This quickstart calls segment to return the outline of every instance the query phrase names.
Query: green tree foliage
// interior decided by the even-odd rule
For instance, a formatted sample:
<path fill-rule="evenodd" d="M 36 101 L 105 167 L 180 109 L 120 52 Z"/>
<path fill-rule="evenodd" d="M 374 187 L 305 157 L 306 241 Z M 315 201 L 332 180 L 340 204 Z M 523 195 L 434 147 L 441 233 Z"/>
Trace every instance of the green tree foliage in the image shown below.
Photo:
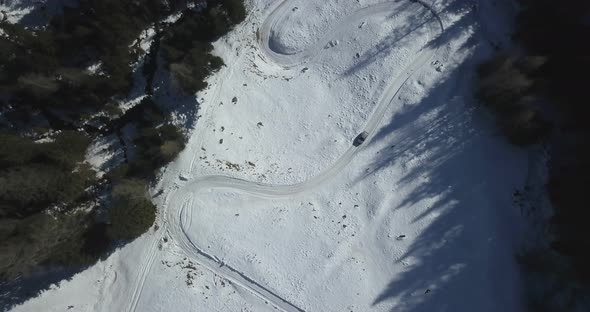
<path fill-rule="evenodd" d="M 11 132 L 0 128 L 0 169 L 0 279 L 28 272 L 42 264 L 82 264 L 91 262 L 107 249 L 111 238 L 126 240 L 139 236 L 154 223 L 155 208 L 147 197 L 147 185 L 159 168 L 173 160 L 184 147 L 185 140 L 180 129 L 166 122 L 166 118 L 150 97 L 126 112 L 120 111 L 115 103 L 128 92 L 132 83 L 132 64 L 139 60 L 138 38 L 141 32 L 153 25 L 160 25 L 163 18 L 186 4 L 185 0 L 80 0 L 75 7 L 65 7 L 61 15 L 54 16 L 46 27 L 28 30 L 18 24 L 0 23 L 0 28 L 4 35 L 0 36 L 0 92 L 10 96 L 0 99 L 0 109 L 11 125 Z M 147 61 L 144 74 L 151 77 L 156 71 L 160 47 L 177 89 L 189 94 L 206 87 L 206 77 L 223 66 L 222 60 L 212 54 L 212 43 L 246 17 L 242 0 L 207 0 L 207 8 L 201 12 L 186 9 L 180 21 L 163 30 L 161 40 L 152 45 L 152 57 Z M 91 138 L 80 129 L 80 124 L 91 134 L 95 130 L 89 116 L 106 123 L 100 131 L 117 131 L 131 124 L 137 129 L 137 135 L 133 140 L 134 157 L 107 175 L 105 186 L 112 185 L 112 203 L 108 224 L 96 223 L 92 213 L 75 213 L 76 207 L 92 198 L 88 191 L 96 188 L 95 172 L 83 161 Z M 51 130 L 61 130 L 42 141 L 31 140 L 31 133 L 46 133 Z M 89 66 L 99 64 L 101 69 L 95 74 L 87 70 Z M 52 129 L 33 130 L 47 125 Z"/>
<path fill-rule="evenodd" d="M 478 98 L 488 107 L 496 113 L 496 119 L 499 127 L 511 143 L 522 146 L 537 143 L 547 136 L 550 130 L 550 124 L 541 117 L 536 106 L 535 88 L 538 84 L 537 72 L 544 62 L 545 58 L 508 56 L 502 55 L 480 65 L 478 72 L 479 80 L 477 92 Z"/>
<path fill-rule="evenodd" d="M 30 139 L 8 134 L 0 134 L 0 144 L 9 144 L 13 147 L 0 150 L 0 217 L 24 217 L 40 211 L 52 204 L 68 205 L 82 198 L 85 194 L 85 190 L 94 180 L 94 171 L 87 165 L 82 163 L 89 142 L 88 138 L 78 132 L 63 132 L 54 137 L 54 142 L 36 143 Z"/>
<path fill-rule="evenodd" d="M 109 213 L 110 225 L 108 229 L 109 236 L 115 240 L 126 240 L 135 238 L 145 232 L 154 222 L 156 209 L 147 197 L 147 189 L 148 181 L 154 177 L 156 170 L 174 159 L 184 147 L 185 139 L 178 127 L 164 123 L 163 115 L 149 95 L 120 118 L 123 123 L 128 119 L 135 120 L 137 124 L 137 137 L 133 140 L 135 157 L 127 164 L 123 164 L 114 169 L 109 173 L 108 178 L 113 183 L 112 198 L 112 205 Z"/>
<path fill-rule="evenodd" d="M 172 161 L 185 146 L 185 138 L 177 127 L 168 123 L 157 128 L 149 127 L 144 127 L 139 130 L 139 135 L 134 141 L 136 149 L 136 158 L 131 163 L 129 167 L 128 175 L 135 177 L 146 179 L 152 178 L 155 174 L 156 170 Z"/>
<path fill-rule="evenodd" d="M 227 11 L 231 22 L 233 24 L 238 24 L 245 20 L 246 16 L 246 10 L 243 3 L 243 0 L 222 0 L 221 2 L 223 6 Z"/>
<path fill-rule="evenodd" d="M 116 240 L 126 240 L 136 238 L 148 230 L 154 222 L 156 210 L 155 207 L 147 197 L 147 185 L 145 181 L 125 179 L 115 184 L 113 188 L 112 195 L 113 203 L 109 214 L 111 226 L 108 231 L 110 237 Z"/>
<path fill-rule="evenodd" d="M 54 16 L 47 28 L 40 30 L 28 30 L 17 24 L 1 23 L 0 27 L 7 35 L 0 37 L 0 90 L 15 91 L 17 96 L 14 101 L 27 104 L 17 106 L 26 112 L 36 108 L 47 109 L 67 109 L 69 119 L 77 120 L 91 112 L 98 112 L 111 98 L 125 95 L 131 87 L 132 81 L 131 64 L 138 59 L 138 51 L 136 46 L 130 47 L 144 29 L 164 16 L 169 10 L 166 2 L 158 0 L 133 1 L 107 0 L 81 0 L 76 7 L 65 7 L 63 15 Z M 103 75 L 94 75 L 84 70 L 87 66 L 101 62 Z M 170 1 L 174 4 L 180 1 Z"/>
<path fill-rule="evenodd" d="M 190 94 L 194 93 L 207 87 L 207 83 L 205 80 L 210 74 L 220 69 L 224 62 L 219 57 L 209 54 L 209 52 L 195 48 L 193 48 L 184 57 L 180 62 L 169 64 L 169 70 L 173 80 L 173 86 L 178 90 L 185 93 Z"/>
<path fill-rule="evenodd" d="M 532 87 L 534 83 L 527 75 L 514 66 L 516 61 L 516 57 L 506 56 L 502 56 L 493 60 L 488 64 L 484 63 L 478 72 L 480 79 L 478 91 L 478 96 L 483 102 L 491 107 L 495 110 L 502 112 L 514 111 L 517 107 L 516 102 L 526 94 Z"/>
<path fill-rule="evenodd" d="M 40 152 L 37 144 L 33 140 L 25 138 L 12 134 L 0 133 L 0 145 L 7 148 L 0 148 L 0 168 L 6 168 L 12 166 L 22 165 L 32 161 Z"/>
<path fill-rule="evenodd" d="M 0 133 L 0 144 L 12 147 L 0 149 L 0 168 L 4 168 L 32 163 L 44 165 L 53 164 L 61 168 L 68 170 L 73 170 L 80 162 L 84 160 L 86 150 L 90 142 L 89 138 L 82 133 L 73 131 L 62 131 L 56 135 L 49 141 L 42 143 L 38 143 L 29 138 L 6 133 Z"/>
<path fill-rule="evenodd" d="M 587 143 L 590 139 L 590 125 L 586 120 L 590 110 L 588 103 L 588 74 L 590 70 L 590 41 L 584 39 L 590 32 L 590 1 L 576 0 L 565 2 L 522 0 L 523 8 L 518 18 L 518 25 L 515 37 L 521 41 L 530 52 L 545 55 L 548 60 L 541 70 L 542 77 L 546 82 L 542 93 L 550 100 L 554 109 L 561 115 L 559 138 L 552 148 L 553 153 L 549 164 L 550 168 L 548 188 L 554 211 L 552 226 L 554 237 L 553 247 L 562 254 L 568 256 L 575 270 L 575 276 L 586 284 L 590 282 L 590 270 L 587 265 L 590 261 L 590 243 L 583 238 L 590 237 L 590 229 L 584 222 L 590 217 L 590 213 L 586 206 L 587 200 L 585 192 L 590 180 L 590 149 Z"/>
<path fill-rule="evenodd" d="M 150 96 L 143 99 L 140 103 L 127 112 L 120 119 L 120 123 L 125 124 L 127 120 L 133 120 L 137 122 L 137 129 L 135 138 L 133 140 L 134 157 L 130 160 L 129 164 L 124 164 L 108 175 L 115 181 L 120 178 L 127 177 L 149 180 L 155 177 L 156 170 L 173 160 L 177 155 L 185 146 L 185 139 L 179 128 L 171 124 L 167 124 L 161 111 Z"/>
<path fill-rule="evenodd" d="M 18 87 L 21 92 L 28 94 L 33 97 L 38 99 L 47 97 L 54 94 L 58 91 L 60 86 L 58 82 L 52 77 L 45 76 L 40 74 L 28 74 L 19 77 L 17 81 Z"/>
<path fill-rule="evenodd" d="M 8 215 L 21 217 L 44 209 L 49 205 L 53 203 L 69 203 L 81 196 L 84 190 L 84 183 L 77 184 L 69 182 L 72 180 L 68 174 L 55 167 L 39 165 L 19 167 L 11 168 L 0 173 L 0 210 L 3 214 Z"/>
<path fill-rule="evenodd" d="M 590 70 L 590 41 L 585 39 L 590 31 L 590 2 L 585 0 L 560 1 L 540 0 L 519 0 L 520 6 L 514 37 L 523 48 L 524 58 L 509 65 L 517 71 L 516 75 L 523 75 L 534 84 L 521 89 L 524 93 L 509 105 L 514 113 L 504 114 L 506 122 L 518 125 L 514 132 L 519 133 L 534 119 L 527 110 L 536 111 L 529 98 L 543 98 L 545 111 L 551 112 L 553 124 L 558 131 L 554 131 L 550 141 L 551 156 L 548 162 L 549 172 L 547 187 L 554 213 L 549 223 L 551 250 L 543 247 L 521 260 L 528 281 L 531 305 L 530 311 L 581 311 L 588 307 L 577 306 L 588 299 L 590 280 L 590 242 L 585 238 L 590 237 L 590 228 L 586 225 L 590 212 L 587 208 L 586 188 L 590 183 L 590 148 L 587 143 L 590 139 L 590 125 L 586 120 L 590 110 L 588 103 L 588 74 Z M 490 72 L 499 71 L 503 64 L 489 62 Z M 494 98 L 492 91 L 482 96 Z M 508 82 L 513 78 L 503 75 Z M 489 72 L 483 75 L 490 77 Z"/>
<path fill-rule="evenodd" d="M 570 114 L 569 122 L 586 124 L 584 116 L 590 113 L 590 107 L 587 103 L 587 76 L 590 69 L 590 41 L 581 39 L 587 37 L 590 30 L 590 24 L 587 19 L 590 14 L 590 2 L 585 0 L 573 0 L 566 2 L 558 2 L 547 0 L 520 0 L 522 7 L 518 15 L 515 36 L 531 53 L 545 56 L 547 60 L 542 69 L 542 76 L 547 82 L 544 94 L 554 99 L 553 103 L 563 113 Z"/>
<path fill-rule="evenodd" d="M 46 160 L 56 164 L 62 168 L 73 170 L 80 162 L 84 161 L 86 151 L 90 142 L 89 138 L 82 133 L 73 131 L 63 131 L 54 137 L 53 142 L 39 144 L 43 156 Z"/>
<path fill-rule="evenodd" d="M 210 0 L 204 12 L 188 11 L 174 24 L 167 29 L 163 37 L 162 48 L 173 83 L 176 89 L 188 94 L 194 93 L 207 87 L 206 78 L 212 73 L 220 69 L 223 65 L 223 60 L 211 54 L 212 48 L 211 43 L 230 31 L 234 26 L 245 19 L 245 9 L 242 1 L 236 0 Z"/>
<path fill-rule="evenodd" d="M 0 60 L 4 69 L 0 82 L 3 84 L 15 83 L 21 75 L 35 73 L 46 75 L 52 74 L 59 66 L 56 43 L 51 32 L 46 30 L 37 30 L 31 31 L 24 29 L 21 25 L 15 24 L 1 23 L 0 28 L 6 35 L 0 37 L 0 45 L 3 49 L 0 53 Z"/>
<path fill-rule="evenodd" d="M 38 213 L 23 219 L 0 219 L 0 278 L 13 278 L 19 274 L 28 273 L 32 271 L 42 264 L 84 264 L 89 262 L 91 257 L 83 252 L 84 240 L 83 233 L 88 219 L 80 214 L 51 216 L 43 213 Z"/>
<path fill-rule="evenodd" d="M 70 58 L 62 57 L 58 49 L 59 43 L 54 32 L 47 30 L 33 32 L 26 30 L 19 25 L 1 24 L 1 28 L 9 35 L 0 37 L 0 46 L 5 47 L 0 55 L 2 70 L 0 74 L 0 90 L 14 92 L 14 102 L 20 103 L 17 108 L 27 113 L 36 108 L 47 109 L 68 109 L 69 114 L 76 116 L 87 110 L 95 111 L 103 106 L 105 101 L 116 92 L 123 91 L 126 87 L 116 86 L 117 81 L 116 77 L 95 76 L 81 68 L 75 67 Z M 83 49 L 71 49 L 80 53 Z M 76 46 L 72 42 L 69 46 Z"/>

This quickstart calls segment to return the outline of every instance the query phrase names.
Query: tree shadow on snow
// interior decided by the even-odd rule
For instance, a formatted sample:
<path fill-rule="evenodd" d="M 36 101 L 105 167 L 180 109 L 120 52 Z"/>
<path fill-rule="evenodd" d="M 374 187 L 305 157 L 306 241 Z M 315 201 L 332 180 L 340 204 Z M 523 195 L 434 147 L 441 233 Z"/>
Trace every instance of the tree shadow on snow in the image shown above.
<path fill-rule="evenodd" d="M 411 209 L 416 203 L 429 202 L 426 209 L 409 222 L 413 223 L 425 221 L 429 224 L 413 241 L 396 263 L 411 263 L 404 272 L 394 278 L 373 302 L 375 306 L 391 300 L 398 302 L 394 311 L 499 311 L 505 306 L 514 306 L 510 293 L 515 291 L 515 268 L 511 263 L 511 248 L 505 248 L 509 232 L 500 232 L 495 223 L 502 218 L 490 213 L 509 214 L 511 193 L 516 183 L 508 180 L 512 175 L 511 171 L 519 169 L 514 150 L 498 151 L 498 145 L 502 148 L 503 140 L 494 131 L 490 122 L 481 117 L 482 112 L 459 101 L 440 105 L 439 100 L 449 98 L 442 95 L 452 82 L 448 81 L 415 107 L 392 119 L 392 123 L 382 131 L 398 131 L 404 134 L 379 152 L 366 176 L 395 164 L 414 164 L 396 184 L 401 185 L 416 185 L 395 209 L 400 210 Z M 493 276 L 504 271 L 506 285 L 494 285 L 499 280 Z M 492 198 L 487 193 L 497 194 L 503 192 L 503 198 Z M 490 297 L 497 297 L 499 302 L 488 302 Z M 499 292 L 500 296 L 492 296 L 489 292 Z M 421 116 L 430 116 L 421 121 Z"/>
<path fill-rule="evenodd" d="M 408 40 L 408 36 L 417 32 L 430 32 L 431 38 L 425 48 L 436 49 L 442 47 L 468 30 L 464 28 L 463 20 L 476 17 L 470 1 L 459 0 L 461 1 L 451 1 L 443 6 L 439 5 L 433 9 L 439 15 L 441 20 L 436 18 L 431 10 L 424 8 L 407 18 L 408 22 L 404 25 L 395 29 L 392 33 L 382 39 L 373 47 L 364 53 L 360 54 L 355 65 L 342 73 L 347 76 L 353 75 L 362 69 L 369 66 L 381 58 L 385 57 L 393 52 L 395 48 L 404 44 L 404 40 Z M 399 7 L 398 11 L 409 10 L 413 10 L 414 6 L 422 6 L 422 4 L 408 2 L 408 3 Z M 447 14 L 458 15 L 462 17 L 453 22 L 446 20 L 445 15 Z M 474 37 L 474 41 L 467 42 L 460 48 L 462 49 L 474 44 L 476 39 Z M 443 26 L 444 30 L 440 33 Z M 390 17 L 394 17 L 393 13 Z"/>
<path fill-rule="evenodd" d="M 90 269 L 95 265 L 99 265 L 106 260 L 116 251 L 132 241 L 118 241 L 111 244 L 104 253 L 97 257 L 96 262 L 92 262 L 82 265 L 59 266 L 55 265 L 44 265 L 29 273 L 20 275 L 9 280 L 0 280 L 0 311 L 9 311 L 14 307 L 39 296 L 47 290 L 59 288 L 62 283 L 71 281 L 77 274 Z M 63 311 L 68 310 L 69 303 L 63 301 Z M 56 307 L 51 307 L 52 310 L 56 310 Z"/>
<path fill-rule="evenodd" d="M 394 209 L 399 210 L 411 209 L 414 205 L 429 202 L 427 208 L 408 222 L 415 223 L 425 221 L 430 224 L 416 237 L 408 237 L 414 240 L 394 263 L 398 265 L 410 262 L 407 270 L 393 278 L 387 287 L 374 300 L 374 305 L 386 303 L 391 300 L 396 302 L 395 311 L 496 311 L 483 290 L 488 288 L 490 268 L 484 265 L 489 257 L 490 247 L 497 244 L 498 234 L 490 226 L 494 221 L 487 215 L 492 208 L 487 206 L 483 195 L 497 183 L 502 183 L 502 170 L 498 170 L 498 164 L 510 161 L 508 156 L 505 161 L 489 158 L 495 154 L 493 143 L 488 142 L 501 140 L 494 132 L 478 129 L 473 125 L 479 110 L 457 103 L 442 105 L 437 101 L 439 92 L 434 91 L 423 103 L 431 103 L 432 107 L 418 107 L 408 110 L 392 120 L 392 124 L 399 122 L 401 128 L 389 126 L 404 134 L 399 140 L 391 141 L 391 145 L 381 150 L 378 157 L 373 161 L 369 175 L 395 164 L 414 164 L 396 184 L 401 186 L 416 185 Z M 423 115 L 431 116 L 419 122 Z"/>
<path fill-rule="evenodd" d="M 417 103 L 404 105 L 367 143 L 385 146 L 378 151 L 368 169 L 357 178 L 356 183 L 393 165 L 401 168 L 403 175 L 396 185 L 412 189 L 392 211 L 413 209 L 415 203 L 428 206 L 409 223 L 425 222 L 429 224 L 415 237 L 407 237 L 411 242 L 400 257 L 393 260 L 395 266 L 403 268 L 373 300 L 373 305 L 395 306 L 391 311 L 517 311 L 521 305 L 519 291 L 519 278 L 513 255 L 519 211 L 511 205 L 512 190 L 522 184 L 524 151 L 509 146 L 494 128 L 492 121 L 484 110 L 475 105 L 475 99 L 466 98 L 475 78 L 474 65 L 482 54 L 478 53 L 478 40 L 472 40 L 459 47 L 474 52 L 458 68 L 442 71 L 445 77 Z M 461 34 L 460 23 L 455 23 L 438 39 L 430 43 L 442 47 Z M 400 105 L 400 99 L 396 99 L 393 105 Z"/>
<path fill-rule="evenodd" d="M 350 68 L 342 74 L 346 76 L 353 75 L 361 69 L 370 65 L 380 58 L 391 54 L 391 53 L 397 46 L 401 45 L 408 36 L 418 31 L 426 31 L 426 25 L 432 22 L 431 14 L 425 10 L 419 10 L 416 15 L 412 15 L 408 17 L 408 23 L 402 26 L 397 28 L 390 34 L 381 40 L 373 47 L 364 53 L 360 54 L 356 63 L 356 65 Z M 412 10 L 417 4 L 407 3 L 402 5 L 395 11 L 387 18 L 393 18 L 399 11 Z"/>
<path fill-rule="evenodd" d="M 23 303 L 30 299 L 38 296 L 45 291 L 53 287 L 58 287 L 61 282 L 71 280 L 73 276 L 82 271 L 84 268 L 76 267 L 52 267 L 31 274 L 20 276 L 10 281 L 0 281 L 0 311 L 8 311 L 15 306 Z M 66 310 L 67 305 L 65 302 L 62 310 Z"/>
<path fill-rule="evenodd" d="M 473 6 L 473 2 L 468 0 L 456 0 L 446 2 L 442 5 L 437 5 L 434 10 L 441 20 L 431 17 L 431 22 L 436 24 L 433 29 L 435 32 L 427 46 L 431 48 L 440 48 L 448 44 L 466 32 L 471 31 L 479 27 L 478 23 L 468 22 L 468 27 L 465 26 L 465 21 L 477 19 L 477 16 Z M 477 44 L 480 38 L 477 36 L 472 36 L 469 40 L 461 45 L 458 49 L 464 49 L 472 47 Z M 455 16 L 457 20 L 450 20 L 447 16 Z M 441 27 L 444 28 L 441 34 Z"/>

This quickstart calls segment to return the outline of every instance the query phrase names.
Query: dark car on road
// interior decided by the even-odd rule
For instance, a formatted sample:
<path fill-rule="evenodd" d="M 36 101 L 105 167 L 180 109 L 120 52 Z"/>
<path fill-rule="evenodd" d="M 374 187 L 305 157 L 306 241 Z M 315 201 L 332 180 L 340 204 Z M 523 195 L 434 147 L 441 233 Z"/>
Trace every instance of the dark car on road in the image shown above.
<path fill-rule="evenodd" d="M 368 132 L 364 131 L 358 135 L 354 140 L 353 142 L 353 146 L 357 147 L 364 143 L 364 142 L 368 136 Z"/>

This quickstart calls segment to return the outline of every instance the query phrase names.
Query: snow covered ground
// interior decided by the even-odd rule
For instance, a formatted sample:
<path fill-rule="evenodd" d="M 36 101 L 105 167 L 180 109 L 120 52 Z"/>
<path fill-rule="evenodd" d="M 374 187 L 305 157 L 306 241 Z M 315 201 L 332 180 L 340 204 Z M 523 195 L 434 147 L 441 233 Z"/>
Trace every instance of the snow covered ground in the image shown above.
<path fill-rule="evenodd" d="M 527 154 L 506 144 L 495 131 L 488 115 L 473 102 L 474 65 L 492 52 L 492 43 L 505 42 L 506 29 L 495 27 L 495 2 L 480 3 L 463 0 L 392 1 L 364 0 L 250 0 L 248 19 L 214 46 L 228 65 L 210 79 L 210 88 L 197 96 L 201 109 L 186 150 L 167 169 L 153 192 L 160 211 L 157 228 L 121 249 L 102 262 L 17 307 L 13 311 L 501 311 L 521 311 L 519 280 L 513 256 L 520 234 L 520 216 L 512 204 L 512 192 L 523 185 L 527 172 Z M 362 131 L 370 133 L 365 144 L 353 148 L 352 141 Z M 481 7 L 489 8 L 482 26 Z"/>

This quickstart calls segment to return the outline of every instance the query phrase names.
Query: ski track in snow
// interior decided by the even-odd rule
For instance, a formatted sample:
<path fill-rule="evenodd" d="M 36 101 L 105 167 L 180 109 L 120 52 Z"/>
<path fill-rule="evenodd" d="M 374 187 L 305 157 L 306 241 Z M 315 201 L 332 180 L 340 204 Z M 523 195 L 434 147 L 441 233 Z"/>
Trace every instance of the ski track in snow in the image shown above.
<path fill-rule="evenodd" d="M 334 163 L 319 174 L 306 181 L 290 185 L 276 185 L 259 183 L 220 175 L 205 176 L 186 183 L 166 197 L 171 200 L 165 205 L 163 225 L 175 244 L 193 261 L 217 275 L 248 291 L 283 312 L 300 312 L 305 311 L 286 300 L 276 293 L 250 278 L 239 270 L 196 245 L 189 237 L 191 214 L 191 197 L 200 191 L 216 189 L 223 189 L 264 198 L 286 198 L 296 196 L 314 188 L 333 177 L 349 164 L 356 154 L 364 145 L 357 147 L 352 146 Z M 284 0 L 276 5 L 256 33 L 259 47 L 270 61 L 286 68 L 302 65 L 311 60 L 317 52 L 323 49 L 323 43 L 328 42 L 327 38 L 337 37 L 343 27 L 359 20 L 376 14 L 389 13 L 396 8 L 397 1 L 390 1 L 362 8 L 346 18 L 312 46 L 304 50 L 296 52 L 282 51 L 274 47 L 272 39 L 273 29 L 290 10 L 287 4 L 292 1 Z M 416 71 L 426 64 L 437 53 L 436 49 L 422 49 L 413 61 L 389 84 L 363 129 L 357 132 L 367 131 L 369 135 L 365 143 L 369 141 L 380 123 L 386 110 L 394 100 L 402 87 Z M 158 240 L 154 240 L 147 251 L 147 257 L 141 265 L 129 303 L 127 311 L 131 312 L 136 311 L 145 282 L 155 258 Z M 416 3 L 416 12 L 427 8 L 438 22 L 439 30 L 442 34 L 444 26 L 434 7 L 434 0 L 432 4 L 421 1 L 410 1 Z M 429 29 L 431 35 L 437 30 Z M 429 27 L 433 28 L 433 23 L 428 23 Z"/>

